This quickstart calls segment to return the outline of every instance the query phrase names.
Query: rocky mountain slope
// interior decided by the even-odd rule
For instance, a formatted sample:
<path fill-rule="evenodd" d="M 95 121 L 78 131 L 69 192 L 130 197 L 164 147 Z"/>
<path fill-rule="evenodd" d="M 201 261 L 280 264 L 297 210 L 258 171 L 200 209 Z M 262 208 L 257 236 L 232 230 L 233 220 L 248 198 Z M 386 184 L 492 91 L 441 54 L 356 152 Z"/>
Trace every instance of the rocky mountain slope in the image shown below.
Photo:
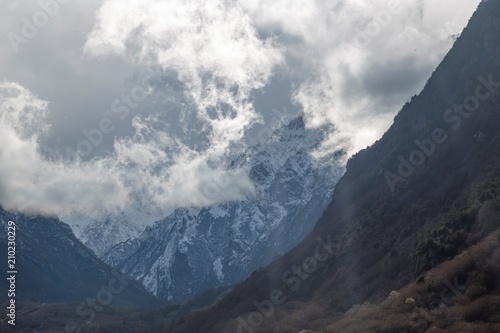
<path fill-rule="evenodd" d="M 120 243 L 103 256 L 103 260 L 124 273 L 129 274 L 144 284 L 147 290 L 164 299 L 175 301 L 186 300 L 208 289 L 233 284 L 242 280 L 302 240 L 311 230 L 329 202 L 334 186 L 344 169 L 334 167 L 334 159 L 342 157 L 342 151 L 321 160 L 313 159 L 310 154 L 322 142 L 322 131 L 305 129 L 303 119 L 298 117 L 274 133 L 268 141 L 259 144 L 234 160 L 233 167 L 247 167 L 256 187 L 256 194 L 247 200 L 202 208 L 179 209 L 163 220 L 148 228 L 139 238 Z"/>
<path fill-rule="evenodd" d="M 143 214 L 136 217 L 129 213 L 120 212 L 115 214 L 104 213 L 92 218 L 82 214 L 74 214 L 61 218 L 70 225 L 74 233 L 81 242 L 95 253 L 99 258 L 108 252 L 110 248 L 125 241 L 139 237 L 146 227 L 139 222 L 147 215 Z"/>
<path fill-rule="evenodd" d="M 324 332 L 419 332 L 498 332 L 500 328 L 500 273 L 499 269 L 500 185 L 500 0 L 483 1 L 452 49 L 433 74 L 421 93 L 404 106 L 385 135 L 371 147 L 360 152 L 348 162 L 346 172 L 335 188 L 333 199 L 311 234 L 291 251 L 240 284 L 216 306 L 165 328 L 163 332 L 253 332 L 257 333 Z"/>
<path fill-rule="evenodd" d="M 15 247 L 16 293 L 15 297 L 17 301 L 33 301 L 47 303 L 74 301 L 79 301 L 97 297 L 103 286 L 109 286 L 111 281 L 115 290 L 121 290 L 113 294 L 113 304 L 132 306 L 154 306 L 162 303 L 150 294 L 138 283 L 114 270 L 99 259 L 75 237 L 69 226 L 56 219 L 37 216 L 31 217 L 20 214 L 13 214 L 5 211 L 0 208 L 0 248 L 7 250 L 8 235 L 7 231 L 9 220 L 15 222 Z M 7 268 L 7 256 L 1 262 L 2 277 L 0 284 L 2 290 L 9 290 L 5 276 L 6 272 L 12 270 Z M 1 293 L 0 302 L 7 299 L 7 293 Z"/>

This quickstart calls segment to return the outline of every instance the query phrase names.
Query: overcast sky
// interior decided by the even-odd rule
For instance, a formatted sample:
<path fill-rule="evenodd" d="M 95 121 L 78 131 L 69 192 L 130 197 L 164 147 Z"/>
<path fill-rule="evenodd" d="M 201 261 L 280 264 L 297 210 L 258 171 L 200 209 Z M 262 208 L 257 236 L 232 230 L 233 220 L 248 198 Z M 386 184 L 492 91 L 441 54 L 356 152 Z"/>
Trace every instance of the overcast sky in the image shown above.
<path fill-rule="evenodd" d="M 253 191 L 246 169 L 226 171 L 230 157 L 259 141 L 259 128 L 267 128 L 278 113 L 290 117 L 303 112 L 310 128 L 332 123 L 337 131 L 328 135 L 317 155 L 344 148 L 350 155 L 379 139 L 404 103 L 418 93 L 464 27 L 480 0 L 431 0 L 373 1 L 223 0 L 50 0 L 30 1 L 0 0 L 0 203 L 8 209 L 57 214 L 110 210 L 143 209 L 164 214 L 173 208 L 206 205 L 242 198 Z M 209 182 L 224 177 L 224 190 L 215 198 L 206 198 L 202 190 Z"/>

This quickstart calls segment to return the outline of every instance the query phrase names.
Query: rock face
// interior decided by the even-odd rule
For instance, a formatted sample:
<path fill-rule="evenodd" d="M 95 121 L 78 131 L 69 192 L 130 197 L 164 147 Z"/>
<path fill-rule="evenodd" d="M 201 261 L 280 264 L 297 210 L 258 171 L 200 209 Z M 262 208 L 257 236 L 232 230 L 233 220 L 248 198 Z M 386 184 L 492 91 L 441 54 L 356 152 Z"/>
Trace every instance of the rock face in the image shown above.
<path fill-rule="evenodd" d="M 108 252 L 111 247 L 122 242 L 138 237 L 145 228 L 139 225 L 136 221 L 140 221 L 140 217 L 136 219 L 128 214 L 122 213 L 117 214 L 104 214 L 95 218 L 89 222 L 88 217 L 81 215 L 74 215 L 67 218 L 75 234 L 83 244 L 89 248 L 99 257 L 101 257 Z"/>
<path fill-rule="evenodd" d="M 171 215 L 149 227 L 137 238 L 118 244 L 102 257 L 105 262 L 143 283 L 147 290 L 164 299 L 178 301 L 190 298 L 208 289 L 235 283 L 247 277 L 254 271 L 267 264 L 302 240 L 311 230 L 328 204 L 335 185 L 344 170 L 335 166 L 334 160 L 343 157 L 343 152 L 331 154 L 322 159 L 313 159 L 310 154 L 323 141 L 322 131 L 305 129 L 303 119 L 299 117 L 275 132 L 267 142 L 255 146 L 243 155 L 235 159 L 232 166 L 248 167 L 256 188 L 256 194 L 247 200 L 201 208 L 178 209 Z"/>
<path fill-rule="evenodd" d="M 38 216 L 32 217 L 20 214 L 15 214 L 4 211 L 0 206 L 0 245 L 1 249 L 7 249 L 7 230 L 9 221 L 15 222 L 15 247 L 16 251 L 15 268 L 17 272 L 16 281 L 16 299 L 47 303 L 85 300 L 89 298 L 95 298 L 103 286 L 108 286 L 112 280 L 116 281 L 118 273 L 98 258 L 75 237 L 70 227 L 57 219 Z M 120 292 L 113 295 L 113 304 L 117 305 L 140 306 L 151 306 L 161 304 L 155 297 L 147 292 L 141 285 L 129 278 L 123 277 L 125 288 Z M 7 270 L 7 257 L 1 261 L 0 268 L 4 275 Z M 3 290 L 8 290 L 7 279 L 1 278 L 0 286 Z M 7 293 L 2 293 L 0 301 L 5 300 Z"/>

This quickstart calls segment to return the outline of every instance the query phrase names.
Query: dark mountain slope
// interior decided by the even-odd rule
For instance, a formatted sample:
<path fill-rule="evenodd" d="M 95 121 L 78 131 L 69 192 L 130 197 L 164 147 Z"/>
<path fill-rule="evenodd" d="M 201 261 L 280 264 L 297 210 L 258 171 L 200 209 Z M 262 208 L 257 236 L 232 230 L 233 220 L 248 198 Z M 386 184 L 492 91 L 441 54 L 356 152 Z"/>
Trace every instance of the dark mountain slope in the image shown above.
<path fill-rule="evenodd" d="M 303 329 L 322 329 L 343 316 L 353 306 L 367 301 L 376 302 L 386 298 L 391 291 L 412 283 L 429 270 L 481 241 L 500 226 L 499 211 L 495 206 L 499 199 L 500 180 L 500 2 L 491 0 L 481 4 L 453 48 L 433 74 L 422 92 L 405 105 L 384 137 L 369 148 L 360 152 L 349 161 L 346 173 L 336 187 L 332 202 L 321 218 L 312 234 L 297 247 L 265 269 L 258 272 L 237 287 L 218 305 L 164 331 L 171 332 L 284 332 L 295 333 Z M 322 262 L 310 260 L 318 246 L 318 237 L 327 242 L 330 236 L 332 253 Z M 473 281 L 471 275 L 480 274 L 477 269 L 462 269 L 457 273 L 462 280 Z M 496 283 L 478 284 L 488 293 L 499 293 Z M 394 330 L 375 327 L 358 332 L 400 332 Z M 495 281 L 494 272 L 487 272 L 488 277 Z M 425 332 L 415 329 L 407 332 Z M 410 166 L 410 160 L 417 166 Z"/>
<path fill-rule="evenodd" d="M 112 268 L 101 261 L 74 236 L 69 226 L 54 218 L 36 217 L 28 217 L 24 215 L 8 213 L 0 208 L 0 224 L 2 231 L 0 235 L 0 245 L 3 254 L 7 247 L 7 224 L 10 220 L 16 223 L 16 300 L 50 303 L 70 301 L 84 301 L 88 298 L 97 298 L 103 286 L 108 287 L 112 281 L 111 289 L 116 290 L 112 295 L 112 303 L 117 305 L 150 306 L 161 304 L 155 297 L 146 292 L 142 286 L 113 272 Z M 0 267 L 2 271 L 0 283 L 2 290 L 8 290 L 5 275 L 7 271 L 7 256 L 1 262 Z M 1 293 L 0 302 L 6 300 L 7 294 Z"/>

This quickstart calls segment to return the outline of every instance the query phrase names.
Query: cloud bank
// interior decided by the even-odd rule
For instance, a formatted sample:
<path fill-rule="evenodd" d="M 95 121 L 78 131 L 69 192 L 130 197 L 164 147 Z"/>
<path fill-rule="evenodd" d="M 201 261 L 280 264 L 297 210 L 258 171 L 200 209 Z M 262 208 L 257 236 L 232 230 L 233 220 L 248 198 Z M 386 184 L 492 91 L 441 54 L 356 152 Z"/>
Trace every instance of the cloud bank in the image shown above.
<path fill-rule="evenodd" d="M 303 107 L 308 116 L 310 126 L 318 126 L 327 123 L 335 124 L 337 131 L 325 144 L 332 146 L 347 145 L 350 153 L 356 152 L 377 140 L 389 126 L 395 113 L 409 97 L 419 92 L 427 79 L 454 42 L 451 36 L 460 33 L 479 1 L 465 2 L 447 1 L 438 3 L 426 0 L 388 1 L 310 1 L 305 5 L 295 0 L 263 1 L 242 0 L 241 4 L 248 11 L 255 26 L 262 34 L 279 33 L 282 40 L 288 40 L 286 55 L 289 64 L 299 64 L 298 68 L 290 67 L 298 77 L 297 88 L 294 92 L 295 101 Z"/>
<path fill-rule="evenodd" d="M 2 138 L 2 143 L 0 147 L 0 202 L 4 208 L 33 213 L 55 214 L 63 212 L 78 211 L 83 207 L 99 209 L 122 209 L 127 201 L 128 191 L 119 180 L 113 169 L 109 168 L 103 160 L 90 164 L 71 165 L 61 161 L 49 160 L 43 157 L 40 152 L 39 139 L 49 130 L 43 119 L 47 113 L 47 103 L 38 99 L 25 89 L 17 84 L 5 83 L 0 85 L 0 131 Z"/>
<path fill-rule="evenodd" d="M 352 154 L 372 143 L 382 135 L 403 103 L 419 91 L 463 28 L 479 1 L 444 1 L 439 3 L 429 0 L 383 1 L 309 1 L 305 3 L 293 0 L 186 1 L 174 0 L 107 0 L 69 3 L 26 45 L 21 45 L 19 52 L 1 55 L 0 88 L 0 203 L 7 209 L 60 215 L 126 211 L 144 211 L 159 217 L 178 207 L 201 206 L 242 199 L 255 193 L 246 168 L 230 164 L 248 148 L 246 142 L 255 142 L 255 125 L 269 126 L 273 113 L 268 105 L 293 105 L 295 114 L 304 111 L 310 128 L 331 124 L 335 129 L 314 156 L 322 156 L 342 148 Z M 76 150 L 76 142 L 87 138 L 81 133 L 109 116 L 113 128 L 98 146 L 99 151 L 89 156 L 66 156 L 66 142 Z M 6 4 L 1 31 L 18 31 L 21 23 L 5 13 L 19 13 L 28 17 L 41 8 Z M 143 80 L 147 68 L 158 68 L 155 79 Z M 123 102 L 140 89 L 143 96 L 138 100 Z M 32 62 L 31 53 L 40 55 Z M 5 38 L 0 45 L 9 48 Z M 126 117 L 120 118 L 128 104 Z M 280 96 L 268 92 L 283 91 Z"/>

